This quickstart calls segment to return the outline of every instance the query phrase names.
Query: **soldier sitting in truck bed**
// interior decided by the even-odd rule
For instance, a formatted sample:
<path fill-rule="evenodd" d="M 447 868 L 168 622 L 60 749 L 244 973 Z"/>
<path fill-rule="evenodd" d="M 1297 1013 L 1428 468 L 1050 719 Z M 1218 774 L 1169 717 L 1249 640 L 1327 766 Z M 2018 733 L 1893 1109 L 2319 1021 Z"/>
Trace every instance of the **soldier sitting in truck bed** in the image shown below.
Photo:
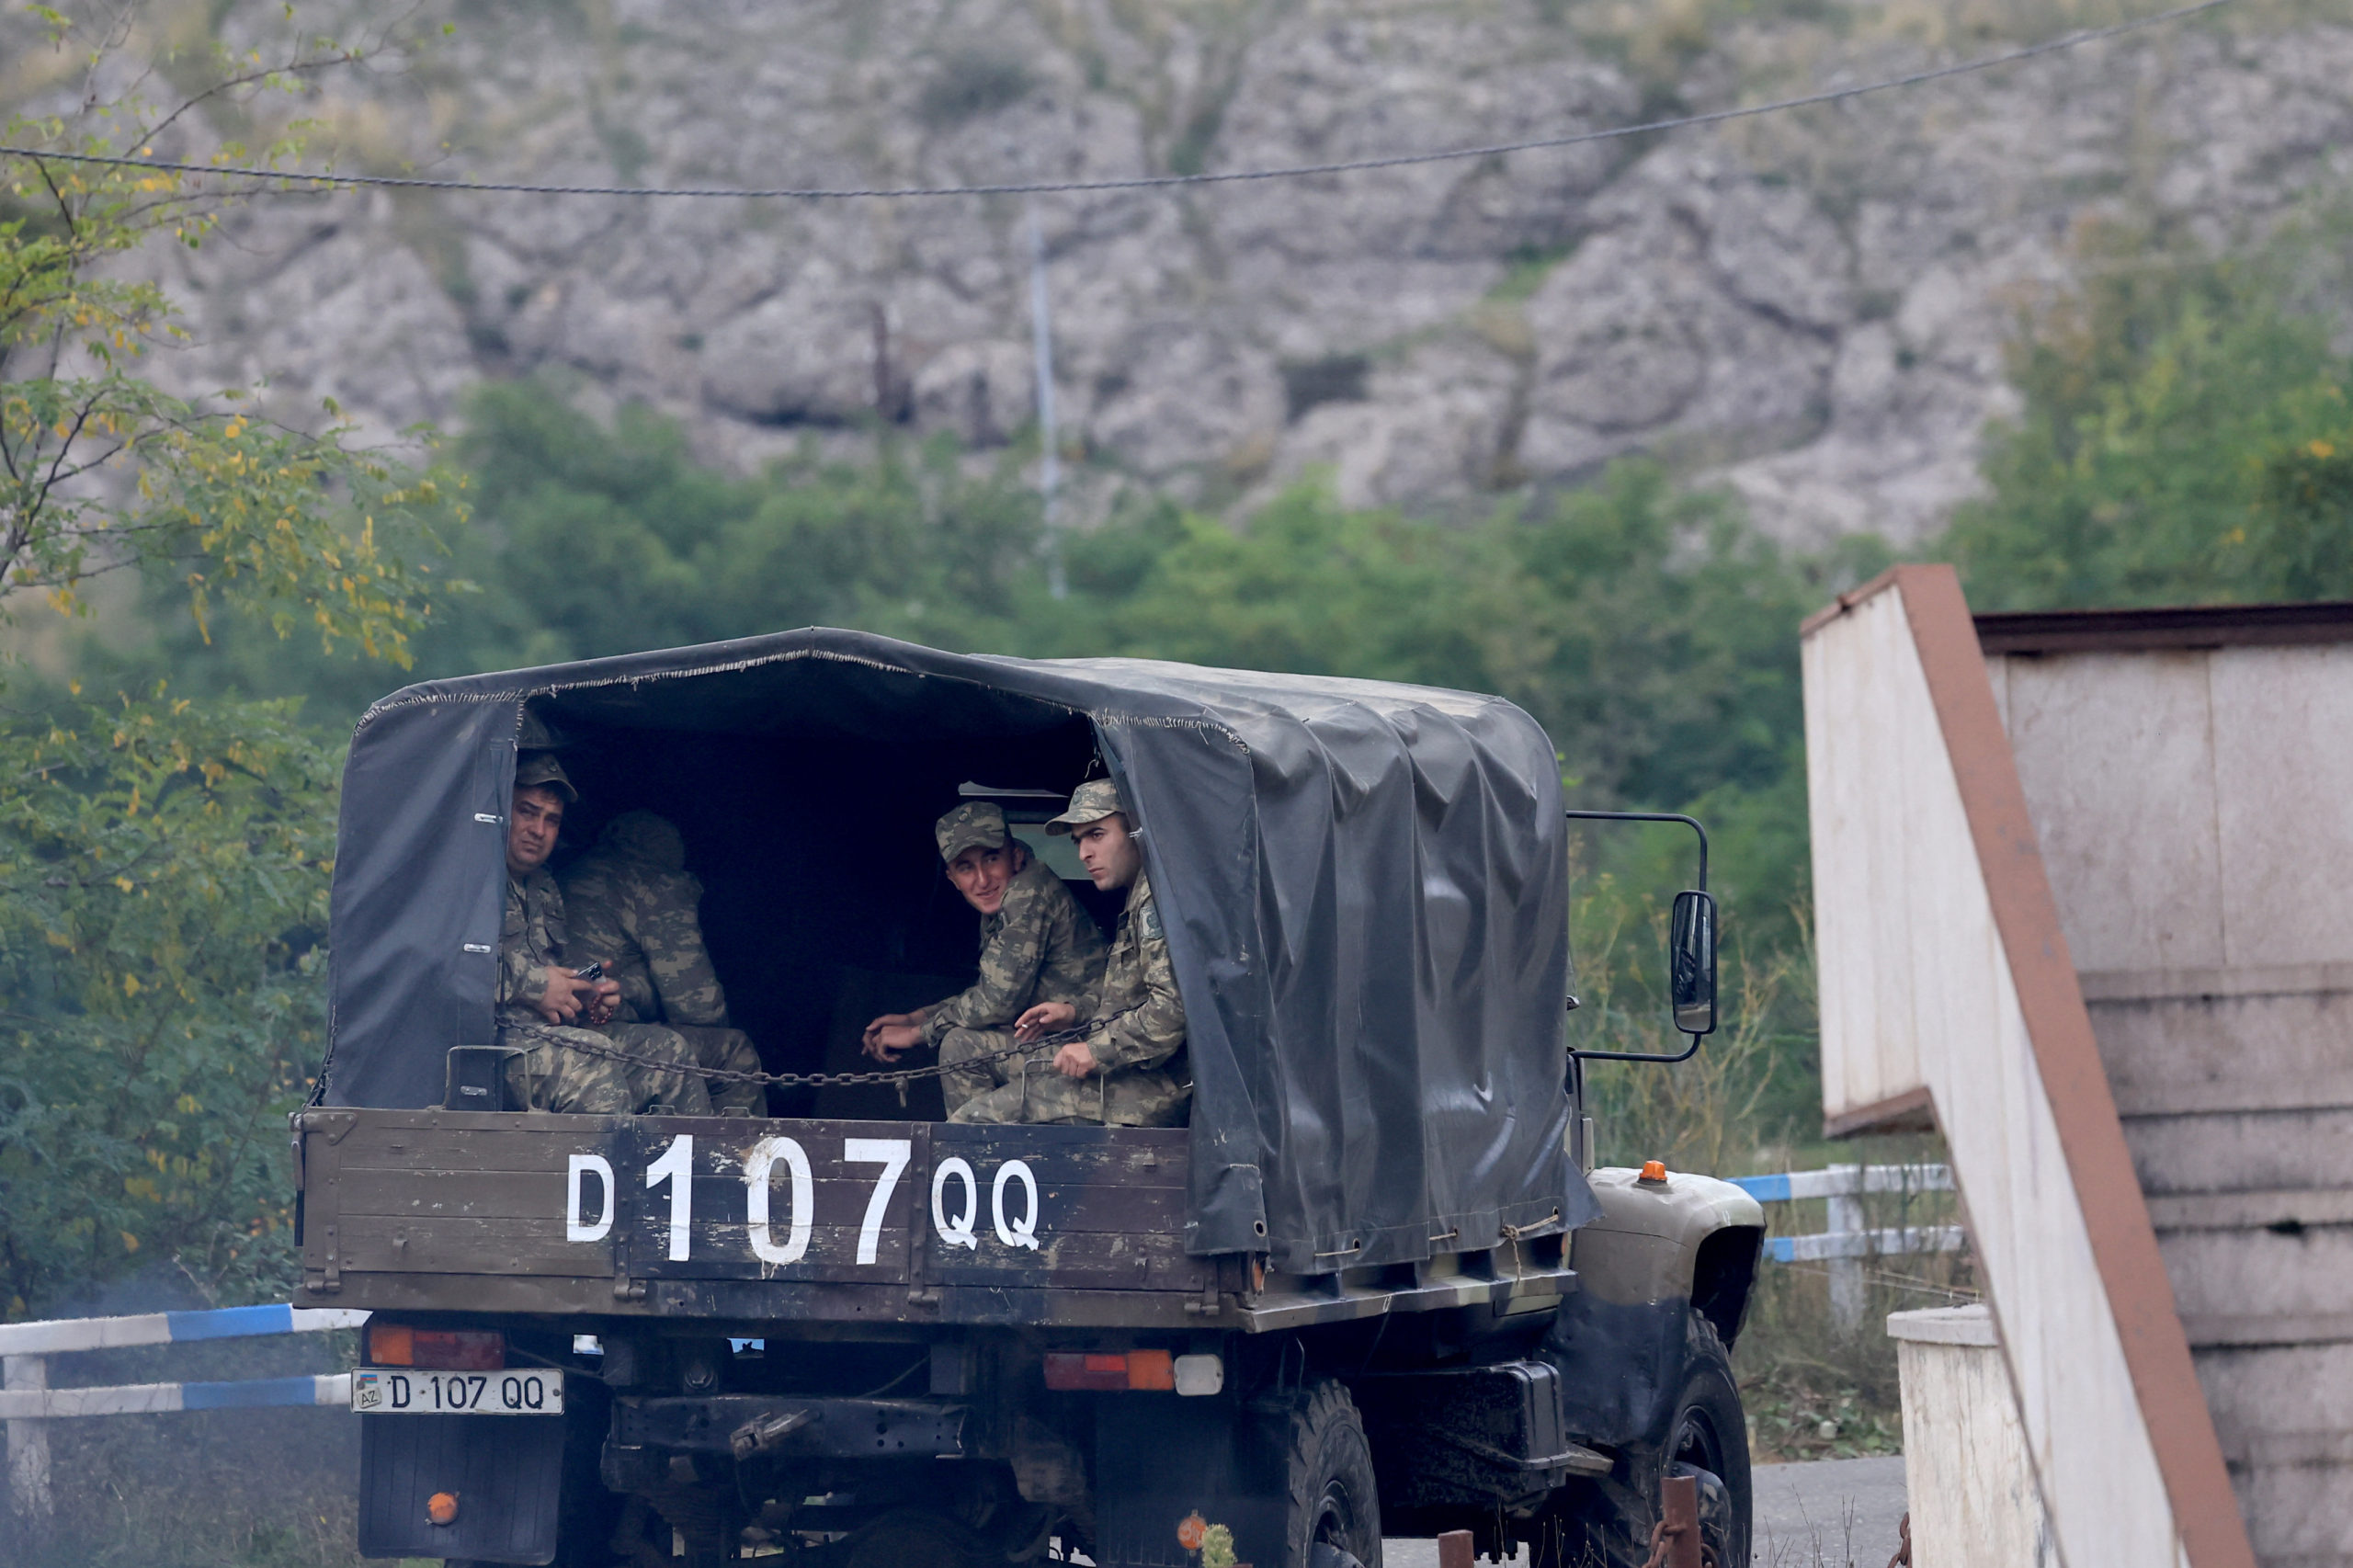
<path fill-rule="evenodd" d="M 927 1040 L 938 1047 L 940 1062 L 966 1063 L 941 1076 L 946 1108 L 951 1115 L 967 1102 L 1006 1082 L 1015 1066 L 1004 1054 L 1017 1044 L 1012 1027 L 1023 1013 L 1042 1001 L 1081 1002 L 1092 996 L 1103 964 L 1104 945 L 1094 921 L 1080 908 L 1060 878 L 1010 835 L 1001 807 L 986 801 L 961 804 L 939 818 L 934 831 L 948 878 L 981 917 L 982 948 L 977 983 L 957 995 L 906 1014 L 885 1014 L 867 1026 L 862 1049 L 879 1062 L 894 1062 L 902 1051 Z"/>
<path fill-rule="evenodd" d="M 1047 1043 L 1056 1035 L 1084 1028 L 1082 1038 L 1057 1043 L 1051 1059 L 1012 1062 L 1008 1081 L 966 1102 L 951 1115 L 959 1122 L 1090 1123 L 1144 1127 L 1182 1125 L 1192 1089 L 1185 1054 L 1185 1013 L 1131 816 L 1110 779 L 1081 783 L 1065 812 L 1046 824 L 1048 833 L 1070 833 L 1097 889 L 1129 891 L 1100 983 L 1093 996 L 1079 1003 L 1046 999 L 1027 1010 L 1017 1022 L 1017 1038 Z"/>
<path fill-rule="evenodd" d="M 705 944 L 699 912 L 703 885 L 686 867 L 685 842 L 675 824 L 651 811 L 627 812 L 605 825 L 595 847 L 568 866 L 560 879 L 573 951 L 607 956 L 607 977 L 620 987 L 613 1017 L 622 1024 L 660 1023 L 685 1038 L 701 1066 L 757 1074 L 763 1064 L 748 1034 L 729 1026 L 725 994 Z M 764 1087 L 756 1081 L 711 1079 L 705 1085 L 715 1110 L 759 1118 L 768 1114 Z"/>
<path fill-rule="evenodd" d="M 558 840 L 564 812 L 578 795 L 554 756 L 536 751 L 519 758 L 510 811 L 496 1006 L 499 1044 L 518 1050 L 508 1069 L 518 1100 L 529 1109 L 588 1114 L 633 1114 L 657 1103 L 678 1114 L 708 1115 L 711 1106 L 700 1077 L 682 1069 L 693 1064 L 693 1051 L 682 1036 L 659 1026 L 634 1023 L 597 1029 L 610 1019 L 620 992 L 614 981 L 578 977 L 571 966 L 586 960 L 566 958 L 563 894 L 545 865 Z M 617 1051 L 644 1061 L 630 1064 L 607 1054 Z"/>

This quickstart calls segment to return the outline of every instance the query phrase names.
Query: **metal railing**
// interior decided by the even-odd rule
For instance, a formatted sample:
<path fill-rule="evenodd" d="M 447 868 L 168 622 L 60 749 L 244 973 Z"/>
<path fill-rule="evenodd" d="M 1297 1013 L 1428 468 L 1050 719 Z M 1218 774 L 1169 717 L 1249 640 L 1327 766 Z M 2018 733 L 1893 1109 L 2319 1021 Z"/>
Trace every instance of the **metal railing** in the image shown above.
<path fill-rule="evenodd" d="M 1765 1256 L 1780 1263 L 1826 1261 L 1832 1310 L 1843 1327 L 1859 1325 L 1867 1309 L 1866 1260 L 1878 1256 L 1956 1251 L 1964 1244 L 1964 1232 L 1959 1225 L 1867 1227 L 1861 1197 L 1866 1194 L 1946 1192 L 1954 1189 L 1949 1167 L 1941 1165 L 1851 1165 L 1815 1170 L 1732 1178 L 1760 1203 L 1825 1199 L 1829 1230 L 1816 1234 L 1768 1237 Z"/>
<path fill-rule="evenodd" d="M 230 1381 L 179 1381 L 103 1387 L 50 1388 L 48 1358 L 74 1352 L 275 1335 L 321 1332 L 358 1326 L 369 1315 L 365 1311 L 297 1309 L 283 1304 L 0 1324 L 0 1418 L 6 1422 L 10 1498 L 16 1514 L 38 1527 L 53 1515 L 47 1421 L 59 1418 L 192 1410 L 348 1404 L 349 1374 L 312 1375 Z"/>

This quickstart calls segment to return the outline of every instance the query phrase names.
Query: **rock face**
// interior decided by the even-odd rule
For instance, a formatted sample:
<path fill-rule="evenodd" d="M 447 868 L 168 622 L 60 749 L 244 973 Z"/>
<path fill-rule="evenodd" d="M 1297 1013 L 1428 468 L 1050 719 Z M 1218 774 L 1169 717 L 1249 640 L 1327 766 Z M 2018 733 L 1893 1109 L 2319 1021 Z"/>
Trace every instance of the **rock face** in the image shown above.
<path fill-rule="evenodd" d="M 1136 478 L 1229 505 L 1322 465 L 1347 501 L 1461 514 L 1519 487 L 1576 482 L 1616 455 L 1647 451 L 1742 490 L 1767 528 L 1798 543 L 1864 528 L 1914 540 L 1971 489 L 1983 424 L 2006 407 L 2001 353 L 2023 307 L 2069 277 L 2080 227 L 2107 214 L 2187 224 L 2217 245 L 2246 236 L 2347 166 L 2353 142 L 2353 26 L 2254 17 L 2169 26 L 2009 67 L 1821 108 L 1649 137 L 1341 176 L 1036 198 L 1046 248 L 1062 433 L 1086 492 Z M 572 5 L 460 8 L 455 39 L 403 72 L 331 85 L 319 113 L 342 131 L 340 166 L 589 186 L 871 187 L 1228 171 L 1519 140 L 1769 99 L 1994 52 L 2061 25 L 2031 6 L 2005 32 L 1982 30 L 2001 6 L 1833 0 L 1741 7 L 1536 0 L 1253 4 L 1251 0 L 573 0 Z M 202 253 L 155 253 L 201 340 L 163 371 L 189 390 L 268 375 L 289 411 L 330 393 L 376 426 L 454 419 L 470 381 L 563 369 L 597 395 L 646 402 L 683 417 L 707 456 L 743 465 L 806 439 L 853 447 L 875 423 L 951 433 L 983 452 L 1026 437 L 1034 413 L 1026 206 L 1018 197 L 748 201 L 368 192 L 256 200 Z"/>

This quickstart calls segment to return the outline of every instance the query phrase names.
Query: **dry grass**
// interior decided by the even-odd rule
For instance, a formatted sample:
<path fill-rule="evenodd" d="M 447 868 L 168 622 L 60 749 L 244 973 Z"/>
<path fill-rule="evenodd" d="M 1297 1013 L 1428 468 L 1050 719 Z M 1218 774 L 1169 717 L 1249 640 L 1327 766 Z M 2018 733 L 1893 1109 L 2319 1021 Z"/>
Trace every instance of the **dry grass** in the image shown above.
<path fill-rule="evenodd" d="M 236 1410 L 52 1421 L 48 1426 L 57 1518 L 46 1540 L 7 1538 L 15 1518 L 0 1508 L 0 1560 L 17 1568 L 361 1568 L 356 1544 L 357 1422 L 345 1411 L 324 1408 Z M 94 1385 L 176 1381 L 229 1381 L 339 1369 L 349 1362 L 348 1334 L 86 1353 L 51 1360 L 52 1382 Z"/>
<path fill-rule="evenodd" d="M 1885 1318 L 1893 1312 L 1961 1304 L 1977 1299 L 1972 1259 L 1965 1252 L 1858 1259 L 1864 1285 L 1863 1311 L 1851 1329 L 1841 1324 L 1831 1302 L 1831 1265 L 1820 1263 L 1766 1264 L 1734 1357 L 1758 1463 L 1900 1453 L 1903 1440 L 1895 1345 L 1885 1333 Z M 1874 1229 L 1955 1224 L 1956 1207 L 1950 1193 L 1911 1192 L 1863 1195 L 1863 1225 Z M 1868 1140 L 1837 1152 L 1838 1163 L 1907 1165 L 1942 1162 L 1941 1141 L 1927 1136 Z M 1768 1205 L 1768 1225 L 1775 1235 L 1817 1233 L 1827 1227 L 1823 1202 Z"/>

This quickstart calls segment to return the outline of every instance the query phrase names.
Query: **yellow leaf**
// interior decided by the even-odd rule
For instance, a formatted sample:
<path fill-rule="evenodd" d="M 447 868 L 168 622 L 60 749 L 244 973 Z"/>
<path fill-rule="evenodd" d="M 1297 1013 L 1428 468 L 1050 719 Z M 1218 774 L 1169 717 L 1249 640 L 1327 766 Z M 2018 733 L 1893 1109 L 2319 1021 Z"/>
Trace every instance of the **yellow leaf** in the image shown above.
<path fill-rule="evenodd" d="M 184 1093 L 177 1099 L 176 1106 L 182 1115 L 195 1115 L 199 1113 L 202 1108 L 193 1096 Z"/>
<path fill-rule="evenodd" d="M 2336 449 L 2333 444 L 2325 439 L 2314 439 L 2309 445 L 2307 449 L 2313 458 L 2325 460 L 2334 457 Z"/>
<path fill-rule="evenodd" d="M 142 984 L 135 973 L 125 973 L 121 983 L 126 995 L 136 996 L 142 988 Z M 130 891 L 130 884 L 127 879 L 117 879 L 126 891 Z"/>
<path fill-rule="evenodd" d="M 130 1232 L 124 1231 L 119 1233 L 126 1253 L 134 1253 L 139 1249 L 140 1244 L 139 1239 Z"/>
<path fill-rule="evenodd" d="M 127 893 L 135 891 L 135 885 L 129 878 L 118 876 L 115 880 L 115 885 Z"/>

